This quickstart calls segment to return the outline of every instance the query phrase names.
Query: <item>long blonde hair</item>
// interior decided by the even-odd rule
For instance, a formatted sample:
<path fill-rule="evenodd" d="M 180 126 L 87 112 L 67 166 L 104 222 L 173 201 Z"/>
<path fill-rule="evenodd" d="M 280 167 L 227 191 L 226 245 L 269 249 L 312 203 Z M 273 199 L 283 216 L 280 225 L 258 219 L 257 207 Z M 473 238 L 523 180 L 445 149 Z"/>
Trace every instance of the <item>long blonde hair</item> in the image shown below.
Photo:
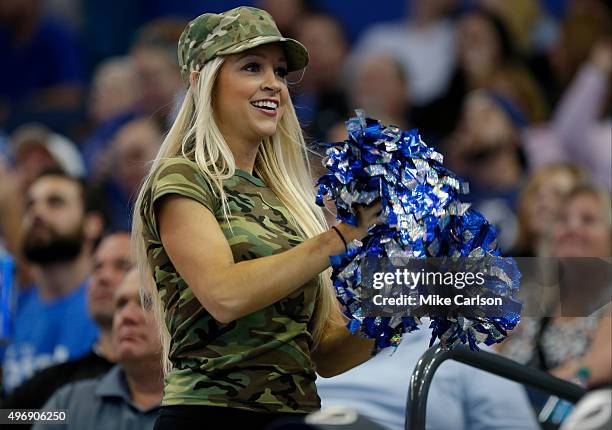
<path fill-rule="evenodd" d="M 195 85 L 190 85 L 176 119 L 163 142 L 139 193 L 134 209 L 132 233 L 132 243 L 137 266 L 141 275 L 142 294 L 150 297 L 161 337 L 163 368 L 165 373 L 169 372 L 172 365 L 169 359 L 169 352 L 171 335 L 165 322 L 165 311 L 152 275 L 153 269 L 149 264 L 143 236 L 144 226 L 141 213 L 145 192 L 150 186 L 155 172 L 164 160 L 179 156 L 193 159 L 210 182 L 214 195 L 220 200 L 223 216 L 227 219 L 229 215 L 227 198 L 223 188 L 223 181 L 233 176 L 236 168 L 233 154 L 214 120 L 213 101 L 215 82 L 224 61 L 222 57 L 211 60 L 202 67 Z M 293 105 L 289 99 L 274 136 L 264 139 L 259 147 L 254 166 L 254 173 L 261 178 L 287 208 L 301 230 L 300 233 L 305 239 L 324 232 L 327 228 L 322 209 L 315 204 L 315 192 L 306 155 L 307 149 Z M 318 275 L 319 288 L 315 309 L 313 329 L 314 348 L 322 338 L 325 325 L 329 323 L 342 324 L 342 318 L 330 277 L 330 268 Z"/>

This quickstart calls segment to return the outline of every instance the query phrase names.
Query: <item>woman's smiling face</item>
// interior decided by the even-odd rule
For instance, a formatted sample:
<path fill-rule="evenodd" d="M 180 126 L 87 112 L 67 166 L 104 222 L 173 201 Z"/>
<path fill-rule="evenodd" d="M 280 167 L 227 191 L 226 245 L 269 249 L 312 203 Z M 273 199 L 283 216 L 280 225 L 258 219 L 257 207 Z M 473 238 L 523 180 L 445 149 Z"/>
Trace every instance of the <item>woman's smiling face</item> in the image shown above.
<path fill-rule="evenodd" d="M 567 202 L 555 227 L 554 234 L 554 248 L 556 257 L 609 257 L 611 253 L 612 243 L 609 214 L 603 209 L 602 204 L 609 205 L 609 200 L 604 203 L 595 195 L 591 193 L 582 193 L 573 197 Z"/>
<path fill-rule="evenodd" d="M 287 74 L 287 65 L 282 47 L 277 44 L 268 44 L 253 48 L 242 53 L 227 56 L 218 75 L 213 97 L 213 103 L 216 121 L 221 132 L 228 141 L 260 143 L 262 139 L 275 135 L 280 120 L 286 108 L 289 96 L 285 78 Z"/>

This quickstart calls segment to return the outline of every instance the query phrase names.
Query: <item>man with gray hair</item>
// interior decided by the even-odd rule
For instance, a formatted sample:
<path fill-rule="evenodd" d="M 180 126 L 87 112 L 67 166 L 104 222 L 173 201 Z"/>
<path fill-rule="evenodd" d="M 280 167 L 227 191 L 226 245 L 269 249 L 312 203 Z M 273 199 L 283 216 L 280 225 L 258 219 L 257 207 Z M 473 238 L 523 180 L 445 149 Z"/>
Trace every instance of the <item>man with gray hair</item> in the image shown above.
<path fill-rule="evenodd" d="M 65 386 L 55 393 L 42 409 L 48 411 L 67 410 L 68 424 L 35 424 L 33 430 L 66 429 L 99 429 L 120 430 L 153 428 L 158 412 L 163 393 L 163 375 L 161 367 L 161 341 L 149 299 L 142 303 L 139 292 L 139 275 L 137 270 L 131 270 L 127 275 L 115 294 L 116 307 L 113 319 L 113 341 L 119 363 L 101 378 L 81 381 Z"/>

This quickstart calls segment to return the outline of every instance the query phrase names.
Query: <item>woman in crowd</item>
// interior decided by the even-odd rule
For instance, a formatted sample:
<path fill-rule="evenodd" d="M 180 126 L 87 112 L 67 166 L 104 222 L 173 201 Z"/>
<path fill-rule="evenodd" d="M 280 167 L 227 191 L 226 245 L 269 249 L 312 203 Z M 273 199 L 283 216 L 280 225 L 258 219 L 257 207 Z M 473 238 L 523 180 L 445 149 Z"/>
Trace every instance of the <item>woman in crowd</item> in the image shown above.
<path fill-rule="evenodd" d="M 140 267 L 153 300 L 162 334 L 167 375 L 158 429 L 191 428 L 209 420 L 225 423 L 229 428 L 260 428 L 283 415 L 306 413 L 321 407 L 315 384 L 315 370 L 322 376 L 336 375 L 369 359 L 373 342 L 347 332 L 327 271 L 330 256 L 343 253 L 348 242 L 366 237 L 369 227 L 377 223 L 380 203 L 357 208 L 359 221 L 357 226 L 341 223 L 327 230 L 322 211 L 314 203 L 314 192 L 305 159 L 305 143 L 287 90 L 286 73 L 302 69 L 309 59 L 305 48 L 297 41 L 282 37 L 269 14 L 256 8 L 242 7 L 219 14 L 204 14 L 190 23 L 181 36 L 178 53 L 182 76 L 189 84 L 184 103 L 158 154 L 140 192 L 135 209 L 133 233 Z"/>
<path fill-rule="evenodd" d="M 547 118 L 548 108 L 542 92 L 516 52 L 512 39 L 503 21 L 494 14 L 480 9 L 471 9 L 462 14 L 457 22 L 457 65 L 445 93 L 427 105 L 414 111 L 415 123 L 429 135 L 443 139 L 455 130 L 468 94 L 480 89 L 484 89 L 502 94 L 522 111 L 530 122 L 539 122 Z"/>
<path fill-rule="evenodd" d="M 579 183 L 585 179 L 584 173 L 574 165 L 560 163 L 543 166 L 535 171 L 529 178 L 522 190 L 518 202 L 518 233 L 514 246 L 507 254 L 517 257 L 551 256 L 550 247 L 551 243 L 550 236 L 552 228 L 559 213 L 562 199 Z"/>
<path fill-rule="evenodd" d="M 570 192 L 563 202 L 559 218 L 553 228 L 552 239 L 552 254 L 565 264 L 559 280 L 559 300 L 548 311 L 546 316 L 539 319 L 525 319 L 519 326 L 517 332 L 503 344 L 502 353 L 521 362 L 530 363 L 559 377 L 567 379 L 581 379 L 586 386 L 609 384 L 612 380 L 612 371 L 610 367 L 611 355 L 609 346 L 612 324 L 610 313 L 610 290 L 608 269 L 601 270 L 606 264 L 597 265 L 597 260 L 578 259 L 569 257 L 610 257 L 612 253 L 612 216 L 610 210 L 610 193 L 590 186 L 582 185 Z M 588 267 L 599 267 L 598 271 Z"/>
<path fill-rule="evenodd" d="M 579 266 L 574 271 L 574 275 L 567 269 L 567 282 L 561 282 L 560 287 L 561 301 L 556 307 L 551 318 L 541 322 L 539 335 L 536 339 L 536 349 L 541 349 L 541 367 L 562 378 L 571 379 L 578 375 L 583 378 L 586 385 L 593 386 L 612 383 L 611 354 L 609 344 L 612 333 L 612 323 L 610 313 L 610 290 L 609 279 L 600 279 L 597 273 L 586 273 L 584 268 Z M 582 186 L 573 190 L 565 201 L 561 215 L 553 234 L 553 253 L 558 258 L 576 257 L 610 257 L 612 253 L 612 219 L 610 194 L 606 191 L 587 186 Z"/>

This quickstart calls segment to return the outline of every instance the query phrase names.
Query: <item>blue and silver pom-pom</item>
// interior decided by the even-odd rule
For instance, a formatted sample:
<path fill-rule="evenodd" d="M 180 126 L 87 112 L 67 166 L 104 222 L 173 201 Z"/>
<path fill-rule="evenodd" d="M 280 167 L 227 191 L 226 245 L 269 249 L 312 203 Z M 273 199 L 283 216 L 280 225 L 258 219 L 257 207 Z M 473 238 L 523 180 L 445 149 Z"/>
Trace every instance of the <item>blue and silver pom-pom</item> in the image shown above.
<path fill-rule="evenodd" d="M 376 120 L 365 118 L 363 111 L 357 110 L 357 116 L 346 122 L 349 137 L 346 141 L 328 147 L 323 164 L 330 171 L 318 180 L 317 204 L 322 206 L 324 198 L 335 201 L 338 220 L 356 225 L 357 219 L 353 204 L 369 204 L 380 198 L 384 224 L 371 227 L 368 236 L 361 242 L 356 240 L 349 244 L 347 253 L 331 258 L 333 271 L 332 278 L 338 298 L 349 320 L 348 329 L 376 340 L 375 350 L 398 345 L 402 334 L 417 329 L 422 321 L 415 316 L 385 317 L 368 315 L 368 308 L 361 292 L 362 282 L 361 267 L 366 258 L 393 258 L 399 255 L 415 258 L 440 257 L 474 257 L 499 256 L 495 230 L 481 214 L 469 209 L 469 203 L 461 202 L 459 197 L 469 191 L 467 184 L 442 165 L 443 156 L 428 146 L 421 140 L 417 130 L 403 131 L 393 126 L 385 126 Z M 448 348 L 463 342 L 476 350 L 479 343 L 491 344 L 501 342 L 520 320 L 520 305 L 516 299 L 520 276 L 513 261 L 506 260 L 493 269 L 501 273 L 503 296 L 517 305 L 500 316 L 492 317 L 456 314 L 452 316 L 422 315 L 431 318 L 432 343 L 438 338 Z M 498 295 L 501 282 L 494 283 Z"/>

